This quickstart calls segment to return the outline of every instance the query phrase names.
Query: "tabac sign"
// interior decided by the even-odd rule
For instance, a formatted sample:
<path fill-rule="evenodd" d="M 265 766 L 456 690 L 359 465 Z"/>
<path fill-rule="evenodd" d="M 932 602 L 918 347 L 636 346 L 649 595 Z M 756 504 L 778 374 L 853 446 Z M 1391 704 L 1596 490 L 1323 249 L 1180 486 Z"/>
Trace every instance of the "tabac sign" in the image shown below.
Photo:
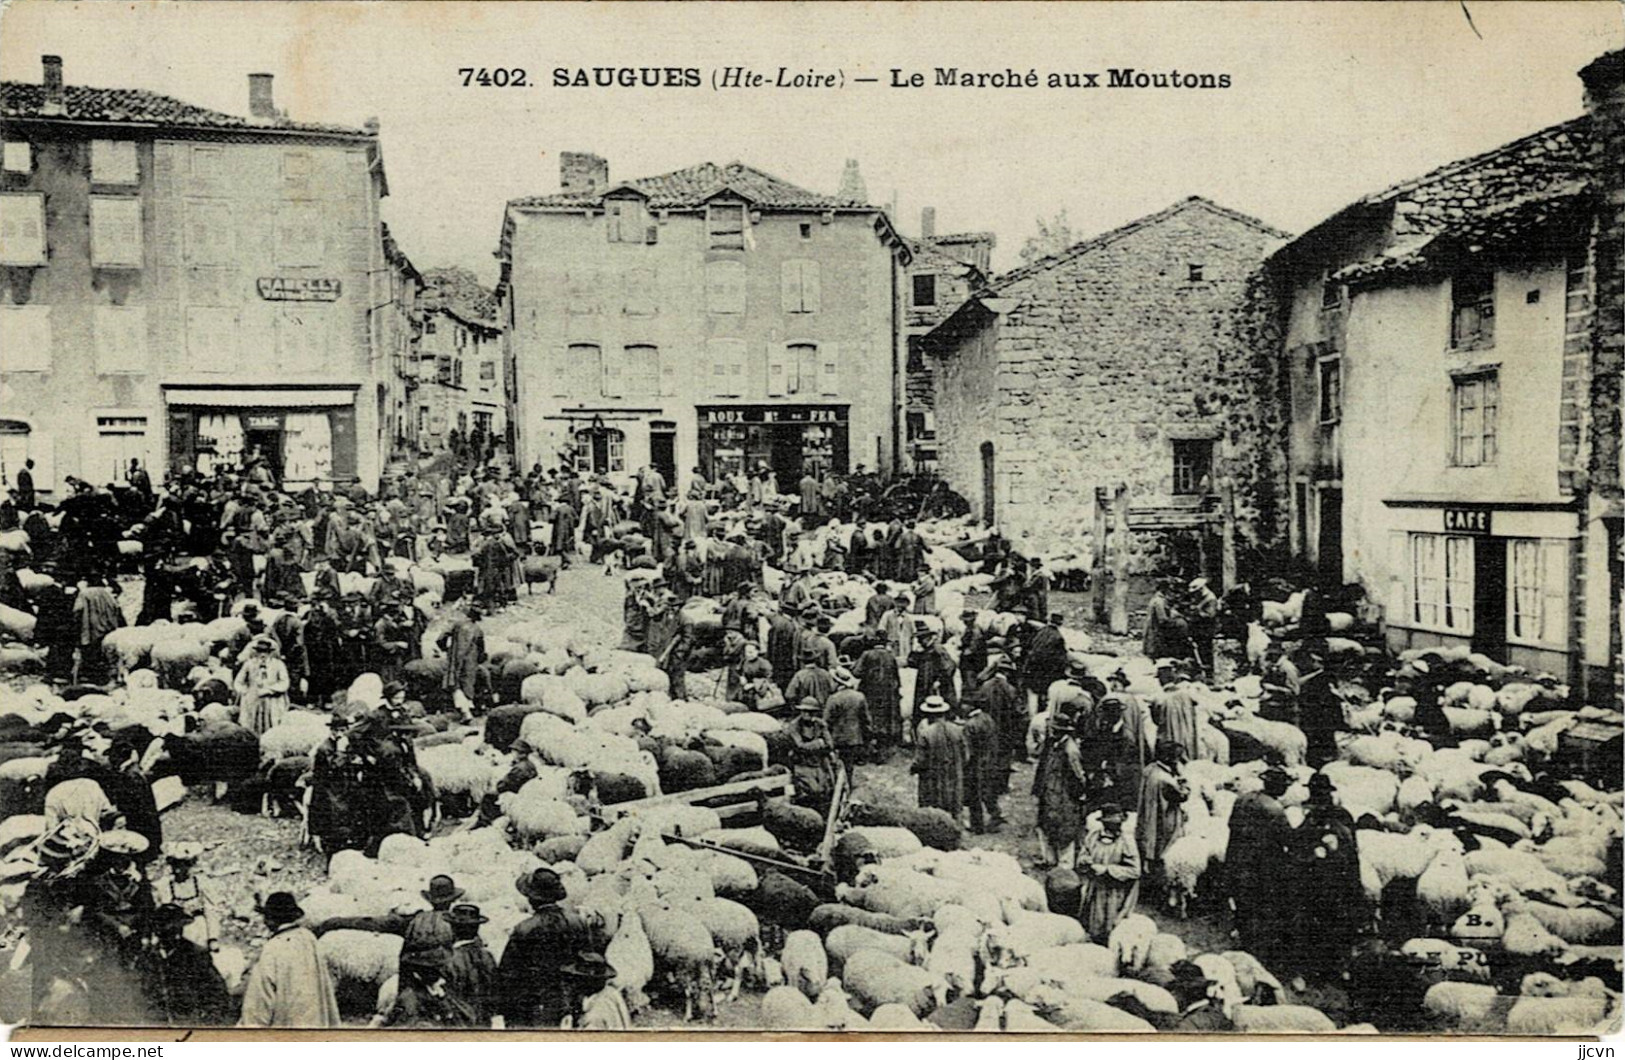
<path fill-rule="evenodd" d="M 1443 512 L 1445 532 L 1468 535 L 1489 536 L 1492 532 L 1491 509 L 1457 508 L 1445 508 Z"/>
<path fill-rule="evenodd" d="M 342 282 L 336 278 L 286 277 L 261 277 L 256 280 L 257 293 L 265 300 L 307 302 L 335 302 L 341 297 Z"/>

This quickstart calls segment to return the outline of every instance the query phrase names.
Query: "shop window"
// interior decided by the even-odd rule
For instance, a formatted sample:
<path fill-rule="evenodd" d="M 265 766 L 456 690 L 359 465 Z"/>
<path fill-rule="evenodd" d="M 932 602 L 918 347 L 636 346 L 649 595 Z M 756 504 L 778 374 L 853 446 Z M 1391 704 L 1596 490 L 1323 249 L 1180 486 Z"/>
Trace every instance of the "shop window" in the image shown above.
<path fill-rule="evenodd" d="M 577 471 L 589 474 L 599 474 L 621 472 L 625 470 L 625 436 L 623 431 L 613 428 L 598 427 L 579 430 L 574 434 L 574 448 Z"/>
<path fill-rule="evenodd" d="M 1467 636 L 1473 633 L 1474 552 L 1472 538 L 1432 534 L 1411 534 L 1411 619 L 1419 626 Z"/>
<path fill-rule="evenodd" d="M 33 459 L 35 463 L 32 473 L 36 491 L 49 492 L 55 488 L 53 461 L 54 448 L 50 437 L 34 431 L 26 421 L 0 418 L 0 479 L 7 488 L 15 486 L 17 473 L 26 468 L 26 460 Z"/>
<path fill-rule="evenodd" d="M 627 345 L 623 351 L 626 397 L 657 397 L 660 389 L 660 359 L 658 346 L 646 344 Z"/>
<path fill-rule="evenodd" d="M 278 210 L 277 231 L 277 264 L 285 266 L 316 266 L 322 263 L 323 238 L 319 212 L 314 206 L 287 204 Z"/>
<path fill-rule="evenodd" d="M 708 247 L 712 250 L 744 250 L 746 245 L 745 236 L 747 220 L 745 204 L 716 203 L 709 206 L 707 212 Z"/>
<path fill-rule="evenodd" d="M 185 206 L 184 251 L 186 260 L 192 264 L 214 265 L 231 264 L 234 259 L 234 233 L 231 209 L 228 204 L 220 202 L 191 200 Z"/>
<path fill-rule="evenodd" d="M 818 312 L 821 298 L 819 264 L 814 261 L 797 260 L 781 263 L 781 299 L 783 312 L 796 314 Z"/>
<path fill-rule="evenodd" d="M 1333 357 L 1323 359 L 1317 362 L 1318 385 L 1318 421 L 1324 425 L 1340 422 L 1342 409 L 1342 387 L 1340 358 Z"/>
<path fill-rule="evenodd" d="M 8 140 L 3 144 L 3 158 L 0 158 L 0 168 L 7 172 L 28 174 L 32 171 L 32 145 L 26 141 Z"/>
<path fill-rule="evenodd" d="M 1489 465 L 1496 463 L 1498 426 L 1498 373 L 1488 372 L 1454 378 L 1452 399 L 1453 441 L 1452 464 L 1465 467 Z"/>
<path fill-rule="evenodd" d="M 137 198 L 92 197 L 90 201 L 91 243 L 91 263 L 97 267 L 140 267 L 143 263 L 141 204 Z"/>
<path fill-rule="evenodd" d="M 147 325 L 145 307 L 96 306 L 94 310 L 93 325 L 96 369 L 99 374 L 139 374 L 148 371 Z"/>
<path fill-rule="evenodd" d="M 1172 441 L 1173 451 L 1173 492 L 1177 495 L 1194 495 L 1207 492 L 1211 473 L 1212 451 L 1212 441 L 1203 439 L 1176 439 Z"/>
<path fill-rule="evenodd" d="M 650 221 L 648 213 L 643 203 L 635 200 L 612 200 L 605 203 L 607 237 L 609 242 L 644 244 L 653 244 L 657 242 L 658 230 Z"/>
<path fill-rule="evenodd" d="M 1562 647 L 1568 642 L 1568 541 L 1560 539 L 1514 539 L 1509 541 L 1510 575 L 1508 583 L 1509 638 L 1517 642 Z"/>
<path fill-rule="evenodd" d="M 744 264 L 737 261 L 714 261 L 706 265 L 707 304 L 710 312 L 716 314 L 736 314 L 745 312 L 746 289 Z"/>
<path fill-rule="evenodd" d="M 95 184 L 112 184 L 127 185 L 139 183 L 139 176 L 136 143 L 131 141 L 92 140 L 91 145 L 91 181 Z"/>
<path fill-rule="evenodd" d="M 1494 272 L 1487 269 L 1477 269 L 1457 274 L 1452 281 L 1452 320 L 1451 345 L 1456 348 L 1489 346 L 1493 341 L 1494 307 Z"/>
<path fill-rule="evenodd" d="M 0 304 L 0 336 L 4 336 L 4 350 L 0 357 L 0 370 L 6 373 L 23 372 L 49 372 L 52 366 L 52 329 L 49 307 L 41 305 L 17 306 Z"/>
<path fill-rule="evenodd" d="M 0 264 L 32 266 L 46 264 L 47 250 L 43 195 L 35 193 L 0 194 Z"/>

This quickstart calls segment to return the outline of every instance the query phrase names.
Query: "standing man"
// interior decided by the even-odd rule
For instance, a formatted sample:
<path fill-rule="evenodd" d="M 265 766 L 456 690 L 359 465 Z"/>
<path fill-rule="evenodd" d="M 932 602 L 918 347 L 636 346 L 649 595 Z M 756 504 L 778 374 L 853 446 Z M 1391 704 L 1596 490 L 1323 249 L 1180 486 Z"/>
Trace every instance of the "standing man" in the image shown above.
<path fill-rule="evenodd" d="M 481 623 L 484 613 L 477 604 L 470 604 L 462 615 L 454 619 L 451 628 L 441 636 L 439 643 L 447 658 L 447 668 L 443 688 L 452 695 L 455 704 L 465 716 L 471 712 L 479 686 L 479 670 L 487 658 L 484 632 Z M 463 697 L 462 701 L 457 700 L 458 695 Z"/>
<path fill-rule="evenodd" d="M 785 690 L 785 700 L 792 705 L 800 704 L 803 699 L 812 698 L 822 710 L 835 690 L 834 678 L 823 664 L 823 654 L 815 644 L 804 644 L 800 651 L 801 667 L 791 679 Z"/>
<path fill-rule="evenodd" d="M 868 705 L 862 693 L 857 688 L 857 679 L 850 670 L 844 667 L 837 667 L 832 674 L 836 690 L 824 704 L 824 716 L 830 730 L 835 750 L 846 770 L 850 782 L 855 775 L 855 768 L 869 746 L 870 738 Z"/>
<path fill-rule="evenodd" d="M 1210 681 L 1216 677 L 1216 660 L 1214 654 L 1221 603 L 1211 589 L 1207 577 L 1198 577 L 1190 582 L 1188 588 L 1188 633 L 1200 670 Z"/>
<path fill-rule="evenodd" d="M 887 754 L 899 743 L 902 735 L 901 680 L 897 659 L 884 638 L 876 636 L 858 659 L 856 674 L 859 692 L 863 695 L 869 715 L 868 731 L 878 753 Z"/>
<path fill-rule="evenodd" d="M 1049 708 L 1048 691 L 1052 684 L 1063 679 L 1067 673 L 1069 654 L 1062 631 L 1063 616 L 1059 613 L 1051 613 L 1047 624 L 1035 631 L 1026 650 L 1025 682 L 1030 695 L 1029 713 L 1035 713 Z"/>
<path fill-rule="evenodd" d="M 593 927 L 579 911 L 561 905 L 567 894 L 558 874 L 543 866 L 517 878 L 516 888 L 529 903 L 533 914 L 514 928 L 497 969 L 497 1010 L 507 1028 L 558 1027 L 570 1010 L 570 988 L 562 969 L 582 951 L 602 952 Z"/>
<path fill-rule="evenodd" d="M 814 475 L 815 468 L 809 466 L 798 484 L 801 516 L 804 530 L 821 525 L 823 515 L 822 496 L 818 480 Z"/>
<path fill-rule="evenodd" d="M 1330 677 L 1324 666 L 1326 650 L 1325 641 L 1306 641 L 1301 652 L 1302 666 L 1298 696 L 1299 724 L 1307 739 L 1305 763 L 1317 770 L 1337 757 L 1336 734 L 1345 724 L 1341 702 L 1332 687 Z"/>
<path fill-rule="evenodd" d="M 24 468 L 17 472 L 16 479 L 17 506 L 19 510 L 25 512 L 34 510 L 37 505 L 37 500 L 33 470 L 36 465 L 32 457 L 25 459 Z"/>
<path fill-rule="evenodd" d="M 246 1027 L 330 1028 L 340 1026 L 340 1017 L 333 983 L 313 933 L 302 925 L 304 912 L 290 892 L 275 892 L 266 899 L 262 914 L 272 934 L 246 979 L 240 1025 Z"/>
<path fill-rule="evenodd" d="M 448 990 L 472 1008 L 475 1015 L 475 1027 L 490 1027 L 495 1010 L 497 964 L 478 934 L 479 927 L 489 920 L 476 905 L 464 903 L 451 906 L 448 918 L 453 934 L 450 960 L 447 967 Z"/>
<path fill-rule="evenodd" d="M 1003 822 L 997 798 L 1006 790 L 1009 765 L 1004 753 L 998 724 L 985 708 L 985 693 L 979 690 L 963 700 L 964 713 L 962 725 L 968 756 L 965 778 L 966 799 L 969 807 L 972 832 L 997 831 Z"/>
<path fill-rule="evenodd" d="M 909 771 L 918 776 L 918 803 L 921 808 L 934 807 L 947 811 L 957 822 L 963 808 L 965 787 L 965 768 L 968 758 L 968 751 L 963 730 L 947 717 L 950 707 L 946 699 L 934 694 L 925 699 L 919 708 L 923 717 L 916 735 L 915 759 Z"/>
<path fill-rule="evenodd" d="M 1295 833 L 1279 800 L 1293 782 L 1291 775 L 1273 767 L 1262 775 L 1263 791 L 1241 794 L 1232 810 L 1224 868 L 1227 893 L 1241 947 L 1267 961 L 1281 950 L 1281 929 L 1290 913 L 1274 892 Z"/>

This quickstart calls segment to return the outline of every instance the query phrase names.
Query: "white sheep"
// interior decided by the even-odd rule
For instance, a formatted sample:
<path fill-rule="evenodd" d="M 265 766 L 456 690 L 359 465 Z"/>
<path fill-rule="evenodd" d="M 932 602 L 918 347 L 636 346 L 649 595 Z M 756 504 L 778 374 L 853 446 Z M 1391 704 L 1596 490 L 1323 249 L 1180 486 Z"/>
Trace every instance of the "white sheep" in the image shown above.
<path fill-rule="evenodd" d="M 1317 1009 L 1304 1005 L 1271 1005 L 1265 1006 L 1246 1004 L 1237 1007 L 1232 1017 L 1236 1032 L 1250 1034 L 1324 1034 L 1336 1030 L 1336 1026 L 1331 1019 Z"/>
<path fill-rule="evenodd" d="M 1156 1030 L 1150 1023 L 1139 1017 L 1096 999 L 1073 996 L 1057 984 L 1047 983 L 1038 985 L 1023 999 L 1043 1018 L 1062 1030 L 1078 1032 L 1111 1033 L 1145 1033 Z"/>
<path fill-rule="evenodd" d="M 709 932 L 698 918 L 691 913 L 662 904 L 658 906 L 644 905 L 638 910 L 655 959 L 655 970 L 668 982 L 680 989 L 685 999 L 684 1022 L 693 1019 L 696 1013 L 709 1017 L 714 1001 L 712 990 L 715 982 L 718 952 Z"/>
<path fill-rule="evenodd" d="M 1299 766 L 1304 763 L 1307 751 L 1307 738 L 1301 729 L 1288 723 L 1272 721 L 1251 714 L 1243 714 L 1226 719 L 1225 727 L 1249 736 L 1274 752 L 1285 766 Z"/>
<path fill-rule="evenodd" d="M 815 932 L 797 929 L 786 936 L 779 957 L 788 985 L 802 992 L 809 1001 L 815 1001 L 829 973 L 828 957 L 823 943 Z"/>
<path fill-rule="evenodd" d="M 443 744 L 417 749 L 416 756 L 419 766 L 427 773 L 437 792 L 444 794 L 465 794 L 476 803 L 494 791 L 507 771 L 503 763 L 462 744 Z"/>
<path fill-rule="evenodd" d="M 871 1011 L 887 1004 L 905 1004 L 916 1016 L 923 1017 L 932 1011 L 936 1004 L 937 984 L 931 974 L 924 969 L 906 963 L 883 951 L 865 949 L 852 954 L 845 964 L 842 982 L 864 1011 Z"/>
<path fill-rule="evenodd" d="M 1524 1036 L 1576 1035 L 1593 1033 L 1608 1013 L 1609 1003 L 1608 998 L 1578 997 L 1554 998 L 1532 997 L 1520 997 L 1512 1006 L 1507 1016 L 1506 1029 L 1509 1034 Z"/>
<path fill-rule="evenodd" d="M 318 939 L 318 951 L 336 985 L 343 983 L 369 984 L 380 987 L 397 972 L 402 941 L 399 935 L 345 929 L 326 932 Z"/>
<path fill-rule="evenodd" d="M 1155 922 L 1143 914 L 1135 913 L 1121 919 L 1111 930 L 1107 945 L 1118 961 L 1119 970 L 1123 972 L 1138 971 L 1143 967 L 1152 942 L 1158 932 Z"/>
<path fill-rule="evenodd" d="M 1494 985 L 1446 981 L 1431 985 L 1423 996 L 1423 1008 L 1430 1013 L 1448 1020 L 1456 1027 L 1466 1027 L 1482 1024 L 1489 1020 L 1496 1007 L 1498 994 Z"/>
<path fill-rule="evenodd" d="M 763 1028 L 768 1030 L 803 1031 L 819 1029 L 813 1004 L 800 990 L 787 986 L 775 986 L 764 996 L 760 1009 Z"/>

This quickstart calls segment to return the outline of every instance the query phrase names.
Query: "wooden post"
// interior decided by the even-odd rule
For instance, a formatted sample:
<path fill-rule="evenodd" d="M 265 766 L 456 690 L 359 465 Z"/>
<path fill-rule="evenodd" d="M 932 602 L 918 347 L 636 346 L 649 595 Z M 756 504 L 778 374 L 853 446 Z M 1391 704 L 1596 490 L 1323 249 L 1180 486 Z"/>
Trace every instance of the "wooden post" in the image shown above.
<path fill-rule="evenodd" d="M 1096 487 L 1092 549 L 1093 559 L 1091 570 L 1091 601 L 1094 620 L 1103 623 L 1107 621 L 1108 611 L 1106 591 L 1107 577 L 1106 565 L 1108 526 L 1108 503 L 1106 487 Z"/>
<path fill-rule="evenodd" d="M 1118 483 L 1113 500 L 1114 532 L 1116 539 L 1116 548 L 1112 557 L 1112 590 L 1111 607 L 1108 628 L 1113 635 L 1126 635 L 1129 629 L 1128 618 L 1128 577 L 1129 549 L 1128 486 L 1124 483 Z"/>
<path fill-rule="evenodd" d="M 1234 486 L 1233 481 L 1227 476 L 1221 480 L 1221 515 L 1222 523 L 1221 584 L 1220 595 L 1227 592 L 1237 584 L 1236 529 Z"/>

